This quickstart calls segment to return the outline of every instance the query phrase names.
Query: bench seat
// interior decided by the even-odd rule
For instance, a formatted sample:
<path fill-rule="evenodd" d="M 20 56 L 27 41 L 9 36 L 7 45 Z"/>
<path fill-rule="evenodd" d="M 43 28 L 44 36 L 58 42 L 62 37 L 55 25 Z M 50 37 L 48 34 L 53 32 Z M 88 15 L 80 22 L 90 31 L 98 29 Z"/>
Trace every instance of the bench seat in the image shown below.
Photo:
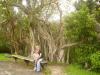
<path fill-rule="evenodd" d="M 34 59 L 29 57 L 25 57 L 20 55 L 11 55 L 11 58 L 12 56 L 15 60 L 16 63 L 18 58 L 19 59 L 24 60 L 24 61 L 28 66 L 29 62 L 32 62 L 33 64 L 34 60 Z M 47 65 L 47 61 L 43 60 L 41 63 L 42 67 L 44 67 L 44 65 Z"/>
<path fill-rule="evenodd" d="M 31 58 L 18 55 L 11 55 L 13 58 L 18 59 L 26 60 L 32 62 L 33 62 L 35 61 Z"/>

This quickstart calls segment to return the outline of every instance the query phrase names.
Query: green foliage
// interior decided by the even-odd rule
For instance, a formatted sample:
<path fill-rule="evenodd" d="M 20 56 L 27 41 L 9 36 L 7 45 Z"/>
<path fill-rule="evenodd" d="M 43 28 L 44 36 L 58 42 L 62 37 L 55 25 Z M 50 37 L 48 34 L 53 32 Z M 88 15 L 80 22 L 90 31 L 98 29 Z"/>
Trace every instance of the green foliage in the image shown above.
<path fill-rule="evenodd" d="M 94 27 L 95 23 L 95 19 L 94 16 L 89 14 L 89 10 L 88 9 L 85 5 L 81 8 L 83 9 L 79 9 L 81 10 L 74 12 L 76 13 L 73 13 L 69 16 L 66 17 L 65 22 L 65 29 L 66 27 L 65 36 L 67 38 L 71 38 L 69 39 L 76 41 L 74 40 L 79 41 L 92 41 L 96 39 L 97 32 L 96 34 Z"/>
<path fill-rule="evenodd" d="M 91 44 L 81 44 L 81 45 L 75 48 L 75 54 L 77 58 L 77 60 L 76 58 L 77 62 L 81 63 L 90 62 L 90 55 L 96 51 L 97 49 L 97 48 L 95 45 Z"/>
<path fill-rule="evenodd" d="M 67 73 L 69 75 L 100 75 L 100 73 L 98 73 L 90 71 L 85 70 L 80 67 L 81 66 L 75 65 L 70 65 L 65 68 L 65 73 Z"/>
<path fill-rule="evenodd" d="M 89 0 L 83 1 L 85 0 L 79 0 L 78 4 L 77 1 L 75 4 L 76 10 L 80 10 L 82 7 L 82 5 L 87 5 L 85 6 L 89 9 L 89 13 L 95 16 L 96 21 L 100 23 L 100 4 L 98 4 L 96 3 L 100 0 Z"/>
<path fill-rule="evenodd" d="M 11 60 L 11 59 L 5 56 L 8 54 L 0 54 L 0 61 L 6 61 Z"/>
<path fill-rule="evenodd" d="M 6 52 L 6 50 L 2 50 L 6 48 L 6 47 L 13 51 L 9 51 L 11 52 L 15 52 L 16 48 L 17 49 L 19 50 L 19 53 L 25 53 L 20 51 L 27 49 L 26 48 L 27 46 L 26 47 L 26 42 L 25 40 L 28 36 L 29 38 L 29 28 L 30 26 L 29 21 L 30 23 L 29 19 L 26 14 L 19 9 L 19 13 L 17 14 L 13 11 L 15 10 L 13 10 L 16 5 L 12 5 L 14 4 L 18 4 L 17 3 L 21 4 L 18 2 L 22 2 L 19 0 L 8 0 L 4 1 L 0 1 L 0 10 L 1 8 L 0 13 L 0 48 L 2 49 L 1 52 Z M 19 49 L 18 48 L 19 46 Z"/>
<path fill-rule="evenodd" d="M 100 51 L 97 52 L 92 54 L 90 58 L 91 59 L 91 63 L 93 67 L 92 68 L 96 69 L 100 69 Z"/>
<path fill-rule="evenodd" d="M 97 32 L 95 31 L 96 19 L 94 14 L 93 14 L 89 12 L 94 12 L 89 10 L 93 9 L 92 8 L 92 6 L 89 6 L 93 3 L 91 2 L 90 4 L 82 3 L 81 8 L 76 11 L 70 15 L 66 17 L 64 23 L 65 21 L 65 36 L 68 41 L 70 40 L 71 42 L 82 41 L 82 43 L 75 47 L 71 49 L 70 56 L 71 61 L 75 63 L 75 62 L 80 63 L 85 66 L 86 61 L 87 62 L 89 67 L 93 67 L 91 66 L 91 62 L 93 66 L 94 65 L 96 68 L 97 66 L 96 66 L 99 63 L 100 63 L 99 61 L 100 59 L 96 60 L 96 58 L 95 60 L 96 56 L 92 59 L 92 56 L 93 58 L 95 52 L 96 52 L 100 49 L 99 44 L 97 41 Z M 92 63 L 94 62 L 92 61 L 97 62 L 97 63 L 96 65 L 96 63 Z M 97 56 L 98 59 L 100 57 L 98 56 Z M 90 55 L 94 54 L 93 55 L 93 56 Z M 87 0 L 89 1 L 91 0 Z M 90 58 L 91 56 L 91 60 Z"/>
<path fill-rule="evenodd" d="M 100 24 L 100 5 L 95 12 L 95 17 L 98 23 L 99 22 Z"/>

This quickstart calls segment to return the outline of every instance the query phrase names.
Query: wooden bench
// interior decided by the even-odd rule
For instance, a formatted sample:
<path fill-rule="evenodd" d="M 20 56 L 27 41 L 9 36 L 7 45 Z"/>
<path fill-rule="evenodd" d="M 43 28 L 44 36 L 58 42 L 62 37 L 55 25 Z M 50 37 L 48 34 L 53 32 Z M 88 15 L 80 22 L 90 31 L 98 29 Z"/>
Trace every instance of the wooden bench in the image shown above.
<path fill-rule="evenodd" d="M 11 55 L 11 57 L 15 59 L 15 62 L 17 62 L 17 59 L 25 60 L 24 61 L 28 66 L 29 62 L 35 63 L 34 62 L 34 60 L 33 59 L 29 57 L 25 57 L 20 55 Z M 44 61 L 44 59 L 41 63 L 42 68 L 44 68 L 44 65 L 47 65 L 47 61 Z"/>

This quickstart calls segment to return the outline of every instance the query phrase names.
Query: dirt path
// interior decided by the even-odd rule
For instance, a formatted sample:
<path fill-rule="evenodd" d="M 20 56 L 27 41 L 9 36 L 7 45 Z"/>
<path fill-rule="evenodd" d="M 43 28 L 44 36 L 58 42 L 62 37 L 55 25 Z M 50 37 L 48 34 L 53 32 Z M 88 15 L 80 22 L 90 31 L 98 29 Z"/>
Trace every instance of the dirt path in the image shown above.
<path fill-rule="evenodd" d="M 42 73 L 35 73 L 32 68 L 29 68 L 23 65 L 13 62 L 6 62 L 0 61 L 0 75 L 45 75 Z M 55 65 L 53 66 L 51 65 L 47 67 L 50 69 L 51 73 L 51 75 L 66 75 L 68 74 L 64 74 L 63 70 L 63 66 L 61 66 L 57 65 L 59 66 Z"/>
<path fill-rule="evenodd" d="M 68 75 L 63 72 L 64 71 L 62 66 L 56 66 L 58 65 L 54 66 L 50 66 L 48 67 L 51 71 L 51 75 Z"/>
<path fill-rule="evenodd" d="M 0 75 L 44 75 L 41 73 L 36 73 L 32 70 L 34 69 L 29 68 L 25 68 L 27 67 L 20 65 L 22 64 L 18 64 L 13 62 L 1 62 L 0 60 Z"/>

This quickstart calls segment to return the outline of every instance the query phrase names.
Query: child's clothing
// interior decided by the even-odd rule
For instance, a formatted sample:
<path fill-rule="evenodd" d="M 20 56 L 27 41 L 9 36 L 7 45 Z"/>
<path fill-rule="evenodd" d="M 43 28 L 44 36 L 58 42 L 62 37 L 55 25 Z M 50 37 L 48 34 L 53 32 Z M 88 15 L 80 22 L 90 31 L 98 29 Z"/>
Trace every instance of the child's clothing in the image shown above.
<path fill-rule="evenodd" d="M 36 53 L 35 54 L 34 52 L 33 57 L 35 61 L 35 65 L 34 70 L 38 72 L 41 70 L 41 62 L 43 59 L 41 57 L 41 52 L 40 54 Z"/>

